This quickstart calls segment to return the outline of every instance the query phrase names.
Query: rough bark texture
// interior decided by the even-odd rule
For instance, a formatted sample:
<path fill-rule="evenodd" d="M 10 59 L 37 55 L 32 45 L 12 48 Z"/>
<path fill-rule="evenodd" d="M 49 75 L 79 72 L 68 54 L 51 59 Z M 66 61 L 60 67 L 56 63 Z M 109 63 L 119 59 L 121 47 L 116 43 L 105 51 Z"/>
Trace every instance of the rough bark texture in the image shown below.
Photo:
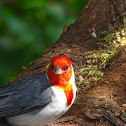
<path fill-rule="evenodd" d="M 85 90 L 83 94 L 79 97 L 77 101 L 65 115 L 54 123 L 50 124 L 50 126 L 58 125 L 77 126 L 75 125 L 96 126 L 125 126 L 126 124 L 126 47 L 121 48 L 109 62 L 106 73 L 103 78 L 90 88 Z M 53 56 L 61 54 L 66 54 L 72 61 L 75 71 L 77 66 L 81 65 L 85 60 L 85 52 L 88 51 L 93 50 L 98 48 L 97 42 L 99 38 L 92 37 L 91 32 L 90 34 L 89 29 L 94 28 L 96 31 L 97 36 L 102 32 L 108 30 L 110 25 L 114 25 L 115 19 L 121 15 L 126 8 L 126 1 L 122 0 L 91 0 L 80 15 L 75 23 L 69 26 L 67 29 L 64 26 L 64 31 L 63 33 L 56 43 L 49 48 L 45 52 L 40 59 L 38 59 L 30 64 L 28 68 L 26 69 L 13 80 L 9 83 L 13 83 L 29 76 L 32 74 L 40 72 L 46 70 L 50 60 Z M 7 124 L 1 119 L 1 126 L 6 126 Z"/>

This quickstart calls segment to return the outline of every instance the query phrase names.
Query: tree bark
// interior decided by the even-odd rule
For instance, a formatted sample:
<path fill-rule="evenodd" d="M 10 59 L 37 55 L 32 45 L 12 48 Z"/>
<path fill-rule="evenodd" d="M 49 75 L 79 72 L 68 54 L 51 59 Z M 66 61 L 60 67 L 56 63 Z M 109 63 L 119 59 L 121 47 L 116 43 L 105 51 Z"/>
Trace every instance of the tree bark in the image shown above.
<path fill-rule="evenodd" d="M 99 39 L 101 39 L 100 35 L 103 31 L 107 31 L 118 25 L 116 24 L 121 24 L 125 25 L 125 22 L 122 21 L 123 14 L 126 9 L 126 0 L 91 0 L 81 13 L 76 22 L 71 25 L 67 28 L 64 25 L 64 30 L 60 38 L 52 46 L 47 49 L 40 59 L 38 59 L 30 63 L 29 67 L 27 68 L 13 80 L 8 83 L 14 83 L 33 74 L 41 72 L 46 70 L 48 66 L 49 62 L 52 57 L 60 54 L 64 54 L 68 56 L 72 61 L 77 79 L 78 81 L 78 67 L 85 65 L 85 62 L 87 62 L 87 52 L 94 50 L 99 50 Z M 99 81 L 93 82 L 90 86 L 86 85 L 86 88 L 80 89 L 80 85 L 78 85 L 78 94 L 76 102 L 66 114 L 55 122 L 49 125 L 54 126 L 55 124 L 60 125 L 71 125 L 76 126 L 74 125 L 97 126 L 125 126 L 126 124 L 126 65 L 126 46 L 124 46 L 115 53 L 108 61 L 104 69 L 105 74 Z M 1 126 L 5 126 L 8 124 L 1 120 Z M 85 85 L 84 81 L 82 81 L 81 85 Z M 88 78 L 89 75 L 85 76 Z M 91 34 L 94 33 L 96 34 Z"/>

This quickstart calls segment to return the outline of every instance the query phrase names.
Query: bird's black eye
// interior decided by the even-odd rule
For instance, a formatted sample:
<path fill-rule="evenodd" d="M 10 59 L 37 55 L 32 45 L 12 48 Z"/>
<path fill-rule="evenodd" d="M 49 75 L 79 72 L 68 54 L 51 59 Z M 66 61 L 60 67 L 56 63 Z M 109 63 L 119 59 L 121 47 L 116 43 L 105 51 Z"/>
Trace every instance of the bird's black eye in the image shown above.
<path fill-rule="evenodd" d="M 68 70 L 69 66 L 67 65 L 64 69 L 65 71 Z"/>
<path fill-rule="evenodd" d="M 52 64 L 50 65 L 52 70 L 54 69 L 53 65 Z"/>

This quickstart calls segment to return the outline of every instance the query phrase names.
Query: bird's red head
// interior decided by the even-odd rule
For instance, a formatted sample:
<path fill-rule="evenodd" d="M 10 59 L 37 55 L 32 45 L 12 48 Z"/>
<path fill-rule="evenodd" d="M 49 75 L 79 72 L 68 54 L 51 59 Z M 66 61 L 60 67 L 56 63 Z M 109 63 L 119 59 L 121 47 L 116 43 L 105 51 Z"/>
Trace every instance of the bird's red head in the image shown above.
<path fill-rule="evenodd" d="M 48 69 L 47 74 L 48 77 L 52 85 L 57 85 L 64 84 L 69 81 L 72 75 L 71 62 L 67 56 L 65 55 L 61 55 L 59 56 L 53 57 L 51 60 L 51 64 Z"/>
<path fill-rule="evenodd" d="M 48 69 L 47 74 L 48 77 L 53 87 L 54 86 L 56 88 L 61 90 L 64 91 L 65 95 L 66 95 L 67 101 L 66 105 L 68 106 L 71 105 L 73 97 L 74 97 L 73 93 L 73 89 L 74 81 L 72 82 L 70 81 L 71 77 L 72 79 L 74 78 L 74 74 L 72 66 L 70 59 L 66 56 L 65 55 L 61 55 L 59 56 L 53 57 L 51 60 L 51 64 Z"/>

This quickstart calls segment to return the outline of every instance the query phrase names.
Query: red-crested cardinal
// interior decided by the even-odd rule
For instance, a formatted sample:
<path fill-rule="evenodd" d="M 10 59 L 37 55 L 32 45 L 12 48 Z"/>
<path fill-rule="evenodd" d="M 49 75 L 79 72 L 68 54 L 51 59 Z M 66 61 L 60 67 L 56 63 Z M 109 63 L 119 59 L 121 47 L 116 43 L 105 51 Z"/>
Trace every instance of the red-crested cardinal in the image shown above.
<path fill-rule="evenodd" d="M 64 55 L 60 55 L 60 56 L 53 57 L 51 60 L 51 64 L 48 69 L 47 72 L 40 72 L 42 73 L 32 75 L 14 84 L 10 84 L 0 89 L 0 118 L 6 118 L 6 119 L 10 125 L 14 126 L 43 126 L 48 124 L 54 121 L 58 118 L 60 117 L 69 109 L 73 102 L 75 98 L 76 94 L 76 90 L 74 72 L 71 62 L 68 58 L 68 57 Z"/>

